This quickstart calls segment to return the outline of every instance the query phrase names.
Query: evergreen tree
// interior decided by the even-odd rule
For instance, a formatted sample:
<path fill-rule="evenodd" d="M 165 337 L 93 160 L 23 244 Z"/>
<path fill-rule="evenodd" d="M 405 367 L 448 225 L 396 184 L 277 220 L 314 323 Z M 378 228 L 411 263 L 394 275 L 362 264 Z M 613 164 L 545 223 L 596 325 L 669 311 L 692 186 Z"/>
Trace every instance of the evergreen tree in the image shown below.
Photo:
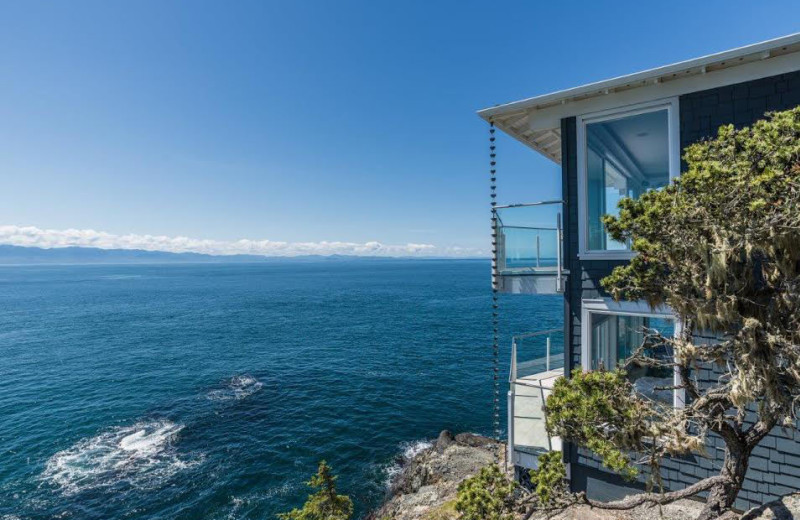
<path fill-rule="evenodd" d="M 720 127 L 717 137 L 689 146 L 685 151 L 686 170 L 670 187 L 645 193 L 637 199 L 622 199 L 618 217 L 605 216 L 604 224 L 615 241 L 630 242 L 637 255 L 628 265 L 618 267 L 602 283 L 615 300 L 646 300 L 651 306 L 668 305 L 683 328 L 678 337 L 662 337 L 655 331 L 647 331 L 647 340 L 627 362 L 626 367 L 651 366 L 676 370 L 688 401 L 684 408 L 665 407 L 638 395 L 621 367 L 609 372 L 576 372 L 571 379 L 558 382 L 547 402 L 549 431 L 596 452 L 608 467 L 632 478 L 640 465 L 651 465 L 652 484 L 657 484 L 661 459 L 691 453 L 702 457 L 710 435 L 722 440 L 726 449 L 719 473 L 682 490 L 666 493 L 643 493 L 610 504 L 584 500 L 599 508 L 626 509 L 645 503 L 665 503 L 706 491 L 708 500 L 700 518 L 706 520 L 734 516 L 731 510 L 744 481 L 752 451 L 777 426 L 794 429 L 800 396 L 800 107 L 772 114 L 748 128 Z M 697 380 L 698 368 L 712 368 L 712 380 Z M 697 343 L 695 336 L 716 337 L 714 342 Z M 667 348 L 674 353 L 674 360 L 656 354 Z"/>
<path fill-rule="evenodd" d="M 316 475 L 312 476 L 307 485 L 318 490 L 310 495 L 302 508 L 278 515 L 280 520 L 349 520 L 353 513 L 353 504 L 351 499 L 347 496 L 336 494 L 336 481 L 338 477 L 332 474 L 330 466 L 323 460 L 319 465 Z"/>

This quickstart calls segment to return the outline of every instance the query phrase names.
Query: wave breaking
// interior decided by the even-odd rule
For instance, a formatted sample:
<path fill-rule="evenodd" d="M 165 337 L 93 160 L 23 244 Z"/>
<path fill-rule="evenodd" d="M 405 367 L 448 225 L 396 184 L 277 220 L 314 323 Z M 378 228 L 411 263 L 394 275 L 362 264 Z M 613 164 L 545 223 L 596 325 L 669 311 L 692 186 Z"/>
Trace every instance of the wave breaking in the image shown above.
<path fill-rule="evenodd" d="M 392 463 L 385 467 L 383 481 L 386 488 L 391 488 L 394 482 L 411 460 L 421 453 L 431 448 L 434 444 L 430 441 L 424 440 L 419 440 L 411 442 L 404 442 L 400 444 L 400 454 L 394 459 Z"/>
<path fill-rule="evenodd" d="M 239 375 L 233 377 L 229 380 L 224 388 L 213 390 L 208 393 L 206 397 L 210 400 L 215 401 L 242 400 L 252 395 L 260 390 L 264 385 L 254 377 L 247 375 Z"/>
<path fill-rule="evenodd" d="M 49 459 L 41 476 L 42 480 L 55 484 L 64 494 L 75 494 L 83 491 L 125 484 L 138 488 L 153 488 L 159 486 L 175 474 L 200 462 L 202 458 L 183 458 L 174 447 L 183 426 L 167 420 L 140 421 L 130 426 L 113 428 L 93 437 L 81 440 L 69 448 L 58 452 Z"/>

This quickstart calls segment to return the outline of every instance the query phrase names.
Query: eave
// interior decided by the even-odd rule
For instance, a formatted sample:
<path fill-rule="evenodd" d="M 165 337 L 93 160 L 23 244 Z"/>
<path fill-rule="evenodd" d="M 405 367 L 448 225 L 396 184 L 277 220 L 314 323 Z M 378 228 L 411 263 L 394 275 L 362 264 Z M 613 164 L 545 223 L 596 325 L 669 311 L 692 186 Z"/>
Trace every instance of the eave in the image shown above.
<path fill-rule="evenodd" d="M 560 120 L 564 118 L 656 99 L 670 97 L 793 71 L 800 70 L 800 32 L 791 35 L 702 57 L 526 99 L 481 110 L 477 113 L 486 121 L 493 121 L 498 128 L 557 163 L 561 162 Z"/>

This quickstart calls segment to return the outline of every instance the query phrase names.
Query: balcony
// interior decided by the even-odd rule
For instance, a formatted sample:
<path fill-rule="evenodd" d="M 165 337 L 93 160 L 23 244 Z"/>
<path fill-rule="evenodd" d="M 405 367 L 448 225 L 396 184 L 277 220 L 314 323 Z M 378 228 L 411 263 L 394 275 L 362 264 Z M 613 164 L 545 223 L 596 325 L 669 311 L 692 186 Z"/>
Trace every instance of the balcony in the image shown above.
<path fill-rule="evenodd" d="M 552 450 L 561 451 L 561 438 L 549 436 L 546 429 L 546 417 L 545 402 L 550 393 L 557 378 L 564 375 L 564 329 L 552 329 L 514 336 L 512 340 L 512 353 L 509 379 L 510 387 L 508 395 L 508 457 L 509 465 L 533 469 L 537 468 L 539 455 Z"/>
<path fill-rule="evenodd" d="M 554 294 L 563 292 L 565 276 L 567 272 L 563 267 L 562 243 L 563 237 L 561 222 L 563 207 L 563 201 L 548 201 L 535 203 L 500 206 L 495 207 L 496 245 L 497 252 L 494 282 L 496 290 L 504 293 L 525 294 Z"/>

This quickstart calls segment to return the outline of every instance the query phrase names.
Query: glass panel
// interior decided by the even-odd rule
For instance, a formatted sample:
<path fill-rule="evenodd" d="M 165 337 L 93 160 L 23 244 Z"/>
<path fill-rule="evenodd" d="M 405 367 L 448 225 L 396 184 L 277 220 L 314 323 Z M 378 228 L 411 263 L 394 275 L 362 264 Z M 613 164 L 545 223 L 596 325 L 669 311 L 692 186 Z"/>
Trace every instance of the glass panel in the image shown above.
<path fill-rule="evenodd" d="M 628 245 L 611 240 L 602 224 L 603 214 L 618 215 L 617 203 L 624 197 L 636 198 L 649 189 L 658 189 L 669 184 L 669 174 L 668 109 L 594 123 L 586 124 L 586 165 L 588 250 L 618 250 L 629 249 Z"/>
<path fill-rule="evenodd" d="M 591 331 L 590 366 L 592 370 L 603 369 L 612 369 L 626 360 L 637 349 L 643 344 L 650 329 L 658 331 L 662 336 L 671 337 L 674 333 L 674 321 L 669 319 L 624 315 L 591 314 Z M 673 385 L 673 370 L 668 367 L 628 367 L 628 376 L 638 391 L 646 397 L 672 404 L 672 391 L 659 389 Z M 673 357 L 672 349 L 663 346 L 648 350 L 647 355 L 666 361 L 671 361 Z"/>
<path fill-rule="evenodd" d="M 564 338 L 563 329 L 549 333 L 531 333 L 514 336 L 514 341 L 517 347 L 517 378 L 523 378 L 540 374 L 550 370 L 563 369 L 564 365 Z M 548 343 L 549 345 L 549 359 L 548 356 Z"/>
<path fill-rule="evenodd" d="M 557 248 L 560 247 L 557 230 L 557 216 L 562 210 L 562 202 L 555 202 L 524 206 L 501 208 L 497 210 L 498 224 L 498 241 L 499 259 L 498 264 L 500 271 L 506 274 L 540 268 L 556 269 L 557 259 Z"/>

